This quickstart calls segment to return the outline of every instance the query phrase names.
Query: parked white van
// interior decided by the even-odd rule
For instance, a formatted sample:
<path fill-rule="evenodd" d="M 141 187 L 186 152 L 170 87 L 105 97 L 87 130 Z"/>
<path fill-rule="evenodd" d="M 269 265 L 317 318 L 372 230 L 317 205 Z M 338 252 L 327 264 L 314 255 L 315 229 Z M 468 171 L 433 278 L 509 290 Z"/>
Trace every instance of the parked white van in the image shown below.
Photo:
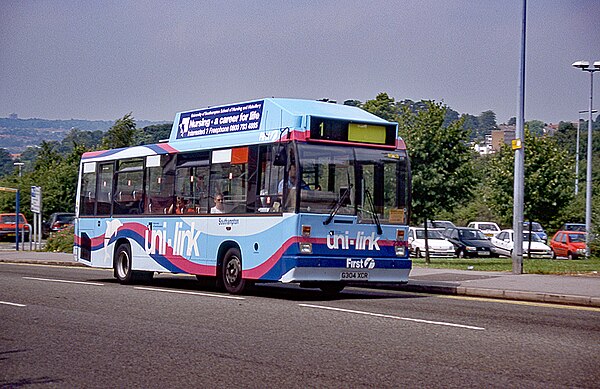
<path fill-rule="evenodd" d="M 478 229 L 482 231 L 486 237 L 490 238 L 496 236 L 501 230 L 497 224 L 493 222 L 470 222 L 467 227 L 472 228 Z"/>

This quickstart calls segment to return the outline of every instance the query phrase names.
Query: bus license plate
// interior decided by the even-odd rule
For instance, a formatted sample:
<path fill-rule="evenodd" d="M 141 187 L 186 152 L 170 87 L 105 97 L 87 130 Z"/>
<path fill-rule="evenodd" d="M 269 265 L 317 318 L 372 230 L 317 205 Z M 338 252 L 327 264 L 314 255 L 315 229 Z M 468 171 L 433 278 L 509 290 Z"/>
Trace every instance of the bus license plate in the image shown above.
<path fill-rule="evenodd" d="M 355 272 L 348 271 L 344 272 L 341 272 L 340 279 L 343 280 L 368 280 L 369 276 L 369 272 Z"/>

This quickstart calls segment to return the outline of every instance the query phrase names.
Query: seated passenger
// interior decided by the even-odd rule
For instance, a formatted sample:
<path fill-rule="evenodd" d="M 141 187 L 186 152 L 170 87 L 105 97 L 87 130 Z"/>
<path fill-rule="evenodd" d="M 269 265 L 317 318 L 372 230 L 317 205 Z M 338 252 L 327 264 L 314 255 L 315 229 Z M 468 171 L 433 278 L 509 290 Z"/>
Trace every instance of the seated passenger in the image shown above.
<path fill-rule="evenodd" d="M 222 193 L 217 193 L 214 197 L 215 206 L 213 206 L 210 210 L 210 214 L 215 214 L 226 213 L 224 203 L 224 198 Z"/>
<path fill-rule="evenodd" d="M 167 213 L 170 214 L 174 213 L 179 214 L 183 214 L 185 213 L 187 208 L 186 206 L 186 202 L 183 198 L 178 196 L 176 202 L 176 204 L 171 204 Z"/>

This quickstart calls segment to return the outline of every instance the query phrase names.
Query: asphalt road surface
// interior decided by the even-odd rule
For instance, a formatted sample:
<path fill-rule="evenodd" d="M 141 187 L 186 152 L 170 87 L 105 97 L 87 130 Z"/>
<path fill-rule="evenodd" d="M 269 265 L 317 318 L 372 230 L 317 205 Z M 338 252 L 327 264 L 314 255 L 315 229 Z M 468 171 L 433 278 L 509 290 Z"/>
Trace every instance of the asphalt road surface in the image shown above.
<path fill-rule="evenodd" d="M 233 296 L 208 288 L 201 288 L 195 278 L 187 276 L 160 275 L 147 285 L 121 286 L 112 279 L 112 271 L 70 267 L 0 264 L 0 388 L 39 387 L 139 387 L 151 388 L 184 387 L 304 388 L 309 387 L 462 387 L 600 387 L 600 309 L 426 295 L 371 289 L 348 288 L 335 298 L 327 298 L 316 290 L 280 285 L 259 285 L 247 296 Z"/>

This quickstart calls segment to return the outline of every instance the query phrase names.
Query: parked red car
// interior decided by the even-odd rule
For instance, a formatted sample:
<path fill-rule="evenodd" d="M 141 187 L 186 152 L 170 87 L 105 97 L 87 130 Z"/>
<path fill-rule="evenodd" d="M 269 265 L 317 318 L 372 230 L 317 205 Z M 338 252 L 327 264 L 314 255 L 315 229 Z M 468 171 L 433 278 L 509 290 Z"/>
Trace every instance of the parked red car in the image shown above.
<path fill-rule="evenodd" d="M 549 243 L 553 251 L 553 257 L 567 257 L 569 260 L 576 259 L 580 256 L 584 256 L 586 252 L 586 233 L 578 231 L 557 231 Z"/>
<path fill-rule="evenodd" d="M 0 238 L 9 237 L 14 237 L 15 235 L 16 213 L 6 213 L 4 214 L 0 214 Z M 19 233 L 21 238 L 21 231 L 25 231 L 25 240 L 27 240 L 29 236 L 29 228 L 26 220 L 24 215 L 21 212 L 19 215 Z"/>

